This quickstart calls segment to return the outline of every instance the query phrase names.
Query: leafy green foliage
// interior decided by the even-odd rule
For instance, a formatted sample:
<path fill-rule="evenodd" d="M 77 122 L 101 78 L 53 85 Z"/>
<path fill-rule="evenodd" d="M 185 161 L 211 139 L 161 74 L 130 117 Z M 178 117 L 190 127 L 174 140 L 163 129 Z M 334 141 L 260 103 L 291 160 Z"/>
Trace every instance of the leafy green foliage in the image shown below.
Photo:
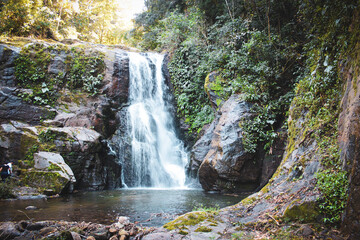
<path fill-rule="evenodd" d="M 45 132 L 44 130 L 39 133 L 38 138 L 41 144 L 42 143 L 49 143 L 53 142 L 56 138 L 57 137 L 57 133 L 51 130 L 52 129 L 47 129 Z"/>
<path fill-rule="evenodd" d="M 33 167 L 35 163 L 34 162 L 34 153 L 38 152 L 39 148 L 40 147 L 36 144 L 35 144 L 28 149 L 25 154 L 24 160 L 19 160 L 19 166 L 24 169 Z"/>
<path fill-rule="evenodd" d="M 23 91 L 18 94 L 26 101 L 41 105 L 53 105 L 59 97 L 59 90 L 64 87 L 68 87 L 72 90 L 81 89 L 92 96 L 98 93 L 103 78 L 104 64 L 104 54 L 96 52 L 85 53 L 85 51 L 79 48 L 74 48 L 70 49 L 67 47 L 59 45 L 51 46 L 45 46 L 41 44 L 33 44 L 23 49 L 15 62 L 15 73 L 17 84 L 26 89 L 31 89 L 31 91 Z M 54 56 L 61 53 L 67 54 L 64 71 L 57 74 L 48 72 L 49 66 L 54 60 Z"/>
<path fill-rule="evenodd" d="M 175 97 L 177 101 L 178 113 L 180 117 L 184 118 L 185 122 L 186 123 L 190 124 L 190 131 L 199 131 L 203 125 L 209 123 L 213 120 L 214 114 L 211 109 L 209 101 L 205 92 L 203 89 L 203 79 L 205 79 L 207 73 L 206 69 L 202 69 L 201 67 L 196 68 L 195 66 L 199 66 L 201 63 L 201 57 L 204 52 L 204 49 L 194 46 L 189 46 L 187 47 L 181 48 L 175 52 L 169 66 L 169 70 L 171 75 L 175 93 Z"/>
<path fill-rule="evenodd" d="M 121 18 L 123 11 L 122 7 L 117 0 L 97 0 L 93 1 L 83 0 L 71 1 L 61 0 L 53 1 L 31 0 L 10 0 L 6 1 L 2 1 L 2 6 L 0 9 L 0 32 L 2 35 L 19 36 L 35 36 L 41 38 L 49 38 L 58 40 L 62 40 L 67 38 L 84 40 L 89 42 L 117 44 L 122 41 L 121 33 L 125 32 L 124 25 L 125 24 Z"/>
<path fill-rule="evenodd" d="M 144 49 L 155 49 L 159 46 L 158 37 L 162 32 L 163 28 L 159 27 L 161 20 L 165 18 L 173 12 L 177 11 L 181 14 L 184 10 L 185 6 L 185 0 L 166 1 L 168 0 L 156 0 L 158 1 L 146 0 L 145 5 L 148 10 L 136 16 L 135 21 L 135 29 L 132 30 L 130 39 L 128 41 L 132 43 L 135 46 Z"/>
<path fill-rule="evenodd" d="M 103 54 L 96 54 L 92 56 L 86 55 L 83 51 L 79 50 L 72 49 L 72 53 L 73 55 L 69 63 L 69 68 L 70 68 L 69 72 L 68 85 L 70 89 L 82 88 L 86 92 L 91 94 L 92 96 L 97 94 L 103 78 L 103 71 L 105 66 L 103 59 Z"/>
<path fill-rule="evenodd" d="M 309 19 L 306 21 L 308 30 L 312 34 L 310 40 L 304 46 L 307 55 L 306 68 L 304 74 L 304 78 L 298 83 L 296 91 L 296 96 L 293 101 L 291 112 L 291 120 L 289 123 L 289 135 L 290 146 L 294 139 L 302 133 L 303 141 L 309 136 L 315 139 L 318 145 L 317 154 L 320 158 L 323 169 L 318 172 L 317 177 L 317 186 L 322 196 L 318 199 L 321 212 L 325 215 L 324 223 L 338 224 L 346 203 L 347 197 L 346 193 L 348 182 L 347 172 L 342 169 L 342 163 L 340 157 L 340 151 L 337 140 L 338 136 L 338 131 L 337 126 L 339 113 L 339 109 L 342 93 L 341 64 L 344 56 L 348 55 L 354 46 L 353 43 L 348 42 L 352 34 L 349 30 L 349 26 L 353 15 L 354 6 L 354 2 L 350 1 L 317 1 L 303 1 L 301 5 L 301 16 Z M 302 122 L 303 129 L 300 129 L 293 124 L 293 120 Z"/>
<path fill-rule="evenodd" d="M 153 34 L 153 38 L 147 46 L 159 49 L 166 49 L 172 52 L 172 56 L 169 68 L 175 90 L 179 116 L 183 118 L 190 126 L 190 132 L 199 132 L 203 125 L 212 121 L 213 115 L 209 100 L 204 93 L 204 82 L 207 75 L 214 71 L 219 72 L 221 80 L 211 83 L 211 90 L 225 100 L 234 93 L 242 93 L 244 100 L 255 103 L 253 110 L 256 117 L 242 123 L 244 130 L 244 146 L 247 151 L 254 152 L 259 143 L 264 143 L 266 149 L 270 149 L 272 142 L 277 135 L 273 132 L 285 118 L 285 113 L 293 96 L 291 92 L 301 70 L 300 63 L 303 59 L 299 55 L 299 46 L 293 41 L 293 37 L 280 38 L 277 34 L 268 35 L 269 31 L 265 28 L 259 30 L 253 29 L 255 19 L 240 17 L 240 15 L 244 16 L 245 7 L 242 2 L 237 8 L 232 0 L 232 7 L 228 5 L 219 6 L 223 15 L 217 17 L 215 22 L 211 27 L 206 26 L 215 19 L 205 15 L 210 12 L 205 6 L 218 4 L 211 1 L 196 1 L 188 3 L 189 7 L 183 12 L 173 10 L 164 15 L 160 21 L 149 22 L 143 34 Z M 288 15 L 280 20 L 285 31 L 289 31 L 289 25 L 295 21 L 294 15 Z M 295 10 L 291 8 L 292 14 L 295 14 Z M 147 43 L 147 38 L 142 41 Z M 148 1 L 152 4 L 156 1 Z M 258 8 L 256 12 L 262 12 Z"/>
<path fill-rule="evenodd" d="M 340 171 L 326 170 L 317 174 L 317 185 L 318 189 L 322 192 L 322 197 L 319 204 L 320 210 L 325 214 L 324 223 L 339 223 L 341 219 L 341 215 L 345 208 L 347 197 L 348 176 L 347 172 L 339 170 Z"/>

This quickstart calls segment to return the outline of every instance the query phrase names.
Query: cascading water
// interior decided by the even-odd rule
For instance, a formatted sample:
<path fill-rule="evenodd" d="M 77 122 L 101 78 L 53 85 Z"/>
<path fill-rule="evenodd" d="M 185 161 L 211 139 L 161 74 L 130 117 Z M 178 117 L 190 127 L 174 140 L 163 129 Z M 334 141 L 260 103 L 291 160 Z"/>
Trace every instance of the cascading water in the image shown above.
<path fill-rule="evenodd" d="M 128 176 L 131 175 L 131 182 L 124 182 L 130 187 L 148 187 L 165 188 L 184 187 L 185 183 L 185 166 L 187 163 L 187 154 L 184 148 L 182 141 L 176 136 L 173 117 L 170 113 L 172 107 L 168 100 L 168 96 L 169 92 L 162 71 L 163 59 L 163 55 L 152 53 L 145 54 L 133 53 L 129 53 L 130 65 L 129 63 L 130 78 L 129 101 L 127 127 L 127 134 L 131 142 L 131 164 L 125 164 L 123 173 Z"/>

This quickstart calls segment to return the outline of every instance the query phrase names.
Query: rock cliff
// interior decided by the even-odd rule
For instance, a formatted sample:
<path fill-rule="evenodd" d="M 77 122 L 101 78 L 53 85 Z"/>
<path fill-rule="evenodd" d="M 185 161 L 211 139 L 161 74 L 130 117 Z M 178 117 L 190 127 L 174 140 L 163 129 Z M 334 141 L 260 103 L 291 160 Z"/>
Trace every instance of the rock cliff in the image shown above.
<path fill-rule="evenodd" d="M 0 138 L 0 154 L 2 162 L 13 161 L 18 170 L 20 177 L 29 176 L 35 171 L 33 155 L 39 151 L 59 154 L 74 173 L 76 180 L 74 184 L 75 189 L 98 190 L 117 187 L 121 186 L 121 166 L 115 156 L 111 152 L 105 140 L 114 134 L 119 124 L 121 117 L 118 113 L 127 101 L 129 80 L 129 63 L 126 51 L 120 49 L 71 41 L 67 44 L 58 43 L 52 44 L 40 41 L 33 41 L 22 47 L 0 44 Z"/>
<path fill-rule="evenodd" d="M 198 177 L 203 189 L 210 191 L 237 192 L 246 191 L 253 191 L 261 186 L 265 185 L 269 179 L 276 170 L 281 160 L 285 145 L 284 136 L 287 136 L 282 132 L 278 131 L 278 141 L 274 145 L 274 150 L 272 154 L 267 154 L 259 147 L 257 153 L 249 153 L 244 150 L 243 143 L 243 131 L 241 125 L 243 121 L 252 117 L 255 115 L 251 111 L 251 103 L 241 100 L 242 95 L 234 94 L 226 101 L 222 102 L 220 107 L 216 112 L 215 120 L 208 126 L 204 128 L 203 134 L 192 148 L 189 167 L 190 176 Z M 210 98 L 217 99 L 213 96 L 217 95 L 210 90 L 209 93 Z"/>

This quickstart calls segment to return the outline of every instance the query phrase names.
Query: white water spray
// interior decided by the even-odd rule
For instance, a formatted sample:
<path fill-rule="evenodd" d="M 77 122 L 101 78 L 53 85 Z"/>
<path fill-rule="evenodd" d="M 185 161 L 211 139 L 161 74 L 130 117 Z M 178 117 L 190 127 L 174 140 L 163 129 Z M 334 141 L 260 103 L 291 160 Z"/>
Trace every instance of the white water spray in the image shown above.
<path fill-rule="evenodd" d="M 163 59 L 163 55 L 151 53 L 145 54 L 133 53 L 129 53 L 130 63 L 130 83 L 128 117 L 128 134 L 131 139 L 131 162 L 130 167 L 123 172 L 127 175 L 131 174 L 132 183 L 126 183 L 129 187 L 182 188 L 185 184 L 185 166 L 187 162 L 187 155 L 182 142 L 176 137 L 173 117 L 170 112 L 171 105 L 166 100 L 166 94 L 169 94 L 162 71 Z"/>

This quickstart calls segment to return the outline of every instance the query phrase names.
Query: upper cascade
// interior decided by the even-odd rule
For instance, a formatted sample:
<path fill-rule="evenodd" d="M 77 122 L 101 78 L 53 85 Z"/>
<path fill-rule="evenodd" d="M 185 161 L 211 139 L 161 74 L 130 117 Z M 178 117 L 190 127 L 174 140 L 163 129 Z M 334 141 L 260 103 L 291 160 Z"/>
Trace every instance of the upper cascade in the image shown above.
<path fill-rule="evenodd" d="M 127 134 L 131 142 L 131 164 L 124 164 L 124 175 L 131 175 L 131 181 L 124 183 L 130 187 L 178 188 L 185 188 L 185 167 L 188 161 L 188 155 L 185 150 L 183 142 L 178 138 L 175 131 L 174 118 L 171 113 L 173 107 L 170 102 L 171 96 L 162 71 L 164 56 L 159 54 L 151 53 L 142 54 L 140 53 L 129 53 L 129 57 L 130 61 L 129 66 L 130 78 L 129 101 L 127 127 Z"/>

